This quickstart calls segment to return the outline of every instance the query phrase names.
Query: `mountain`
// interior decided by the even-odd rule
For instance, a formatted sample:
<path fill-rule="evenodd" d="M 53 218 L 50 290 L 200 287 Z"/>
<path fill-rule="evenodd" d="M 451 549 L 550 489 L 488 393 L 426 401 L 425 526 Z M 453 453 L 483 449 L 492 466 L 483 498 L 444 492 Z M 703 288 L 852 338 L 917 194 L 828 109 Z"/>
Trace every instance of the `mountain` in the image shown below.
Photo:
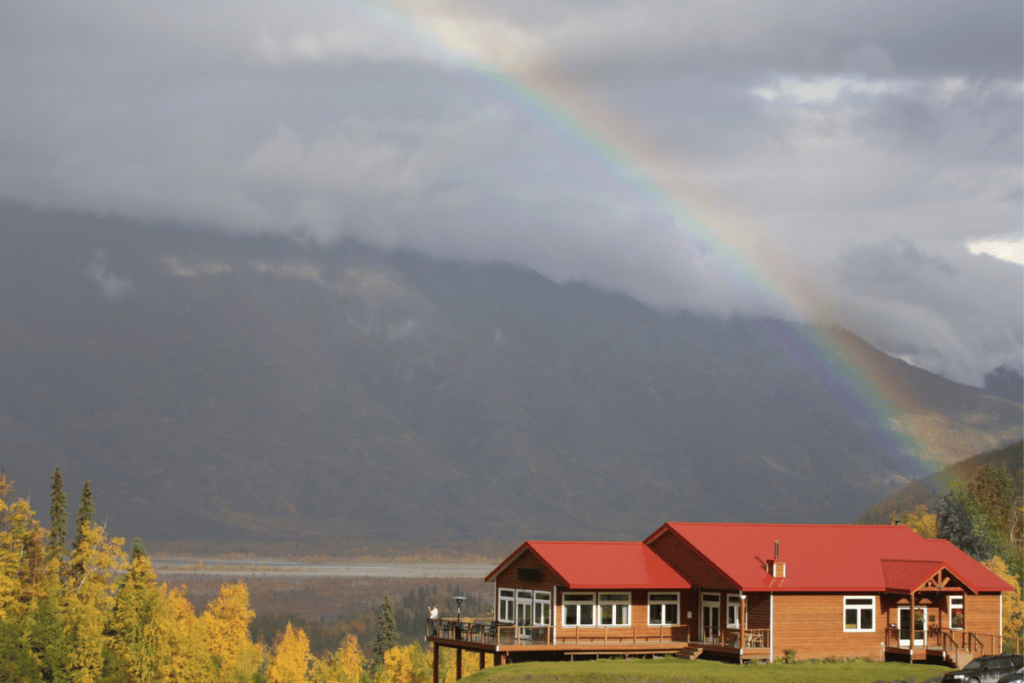
<path fill-rule="evenodd" d="M 831 368 L 793 357 L 779 321 L 712 318 L 654 310 L 624 295 L 602 292 L 582 283 L 555 284 L 531 270 L 502 263 L 471 264 L 345 242 L 323 246 L 281 237 L 231 235 L 195 228 L 0 205 L 0 463 L 42 511 L 53 467 L 59 463 L 72 501 L 83 479 L 90 479 L 99 518 L 114 535 L 140 536 L 152 547 L 288 552 L 501 551 L 524 538 L 639 538 L 666 519 L 846 522 L 924 472 L 907 470 L 908 456 L 878 437 L 877 420 L 846 407 L 857 395 Z M 932 429 L 937 452 L 956 460 L 1021 436 L 1021 406 L 949 381 L 890 358 L 845 332 L 859 364 L 893 376 L 910 429 Z"/>
<path fill-rule="evenodd" d="M 1024 442 L 1018 441 L 1001 448 L 976 455 L 954 464 L 948 466 L 928 477 L 914 481 L 872 507 L 856 521 L 861 524 L 889 524 L 891 513 L 901 514 L 907 511 L 913 511 L 920 505 L 924 505 L 933 510 L 940 496 L 947 491 L 947 487 L 950 482 L 970 482 L 983 467 L 990 466 L 1005 470 L 1014 481 L 1019 491 L 1024 485 Z"/>

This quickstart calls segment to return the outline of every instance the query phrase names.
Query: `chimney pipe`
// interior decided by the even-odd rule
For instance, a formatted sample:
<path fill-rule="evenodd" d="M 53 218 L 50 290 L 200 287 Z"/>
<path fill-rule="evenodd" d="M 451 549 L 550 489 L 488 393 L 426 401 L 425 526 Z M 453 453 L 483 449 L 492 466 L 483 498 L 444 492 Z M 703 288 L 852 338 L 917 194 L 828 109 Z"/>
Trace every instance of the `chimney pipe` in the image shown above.
<path fill-rule="evenodd" d="M 774 556 L 776 560 L 779 556 L 779 541 L 775 539 L 774 546 Z"/>

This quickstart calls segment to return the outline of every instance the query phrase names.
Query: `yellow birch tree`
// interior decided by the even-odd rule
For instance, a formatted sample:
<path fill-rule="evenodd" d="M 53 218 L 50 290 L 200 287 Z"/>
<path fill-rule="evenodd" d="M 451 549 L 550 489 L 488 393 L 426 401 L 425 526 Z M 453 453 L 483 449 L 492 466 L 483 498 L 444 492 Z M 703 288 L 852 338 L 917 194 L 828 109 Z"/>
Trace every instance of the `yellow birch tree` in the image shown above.
<path fill-rule="evenodd" d="M 324 661 L 314 660 L 313 665 L 314 679 L 328 683 L 360 683 L 361 677 L 364 671 L 365 658 L 359 646 L 358 640 L 354 634 L 348 634 L 340 645 L 337 651 Z"/>
<path fill-rule="evenodd" d="M 376 679 L 377 683 L 429 683 L 432 678 L 432 670 L 422 649 L 418 644 L 414 643 L 404 647 L 393 647 L 385 653 L 383 668 Z"/>
<path fill-rule="evenodd" d="M 1003 594 L 1002 613 L 1003 620 L 1002 633 L 1003 637 L 1021 638 L 1024 634 L 1024 600 L 1022 600 L 1022 588 L 1016 577 L 1011 572 L 1004 561 L 998 555 L 981 563 L 1014 588 L 1011 592 Z"/>
<path fill-rule="evenodd" d="M 252 643 L 248 627 L 255 614 L 249 607 L 249 596 L 246 584 L 239 582 L 234 584 L 225 584 L 221 586 L 218 597 L 208 605 L 201 618 L 205 639 L 217 673 L 214 679 L 226 683 L 234 679 L 237 673 L 243 675 L 257 671 L 262 659 L 262 651 L 260 647 Z"/>
<path fill-rule="evenodd" d="M 302 628 L 294 628 L 289 621 L 285 630 L 275 649 L 274 655 L 267 672 L 268 678 L 271 683 L 301 683 L 307 680 L 310 662 L 313 658 L 309 649 L 309 640 Z"/>
<path fill-rule="evenodd" d="M 112 636 L 111 648 L 121 659 L 134 683 L 149 683 L 167 678 L 170 672 L 172 655 L 170 644 L 173 617 L 166 599 L 166 585 L 159 587 L 150 560 L 143 554 L 135 554 L 116 597 L 109 630 Z"/>
<path fill-rule="evenodd" d="M 115 574 L 123 569 L 125 558 L 123 538 L 108 538 L 103 528 L 88 520 L 81 526 L 81 540 L 72 552 L 71 562 L 79 570 L 71 576 L 72 580 L 65 588 L 62 610 L 65 620 L 65 631 L 70 641 L 68 656 L 71 679 L 77 683 L 93 683 L 101 676 L 103 668 L 103 652 L 111 640 L 105 631 L 114 602 Z"/>
<path fill-rule="evenodd" d="M 195 683 L 213 683 L 215 676 L 215 672 L 209 650 L 204 641 L 203 626 L 195 613 L 194 608 L 185 596 L 186 587 L 182 586 L 169 590 L 166 601 L 171 620 L 168 641 L 171 657 L 168 677 L 169 681 Z"/>

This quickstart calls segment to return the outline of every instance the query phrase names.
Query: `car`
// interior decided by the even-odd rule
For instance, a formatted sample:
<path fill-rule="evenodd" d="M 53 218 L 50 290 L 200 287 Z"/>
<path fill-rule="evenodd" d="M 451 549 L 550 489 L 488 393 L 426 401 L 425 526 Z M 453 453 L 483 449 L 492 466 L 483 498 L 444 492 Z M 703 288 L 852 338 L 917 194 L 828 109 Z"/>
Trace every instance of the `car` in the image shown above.
<path fill-rule="evenodd" d="M 998 679 L 998 683 L 1024 683 L 1024 665 L 1014 672 L 1005 675 Z"/>
<path fill-rule="evenodd" d="M 946 673 L 942 678 L 942 683 L 996 683 L 1002 680 L 1002 677 L 1016 675 L 1019 669 L 1024 668 L 1024 655 L 988 655 L 975 658 L 960 670 Z M 1011 682 L 1018 679 L 1010 678 Z"/>

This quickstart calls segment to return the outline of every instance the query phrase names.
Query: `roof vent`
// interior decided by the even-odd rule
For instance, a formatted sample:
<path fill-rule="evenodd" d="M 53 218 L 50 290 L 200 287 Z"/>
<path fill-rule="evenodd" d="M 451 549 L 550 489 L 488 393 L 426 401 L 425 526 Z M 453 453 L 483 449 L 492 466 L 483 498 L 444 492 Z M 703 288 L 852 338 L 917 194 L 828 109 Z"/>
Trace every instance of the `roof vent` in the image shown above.
<path fill-rule="evenodd" d="M 770 560 L 766 563 L 766 568 L 769 574 L 773 577 L 785 578 L 786 574 L 785 572 L 786 568 L 785 563 L 779 560 L 779 541 L 775 539 L 774 546 L 774 559 Z"/>

